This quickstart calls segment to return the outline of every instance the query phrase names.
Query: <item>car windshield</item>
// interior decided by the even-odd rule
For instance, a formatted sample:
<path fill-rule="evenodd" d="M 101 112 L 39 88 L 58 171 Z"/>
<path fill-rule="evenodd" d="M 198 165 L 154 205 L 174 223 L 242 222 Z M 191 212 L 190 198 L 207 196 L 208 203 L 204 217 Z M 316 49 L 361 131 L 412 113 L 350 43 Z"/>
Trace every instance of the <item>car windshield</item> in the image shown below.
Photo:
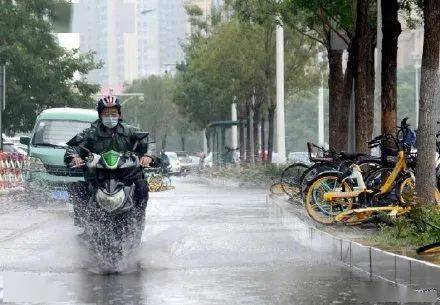
<path fill-rule="evenodd" d="M 32 143 L 34 145 L 61 146 L 65 146 L 66 142 L 73 138 L 77 134 L 90 126 L 90 122 L 79 121 L 59 120 L 43 120 L 38 123 L 36 128 Z"/>

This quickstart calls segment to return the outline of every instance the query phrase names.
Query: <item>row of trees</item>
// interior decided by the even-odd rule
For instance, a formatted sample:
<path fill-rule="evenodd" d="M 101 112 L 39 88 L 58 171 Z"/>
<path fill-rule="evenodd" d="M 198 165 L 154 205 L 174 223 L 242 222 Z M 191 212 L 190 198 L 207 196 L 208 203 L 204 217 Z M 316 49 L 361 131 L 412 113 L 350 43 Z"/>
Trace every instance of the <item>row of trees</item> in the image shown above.
<path fill-rule="evenodd" d="M 174 102 L 174 98 L 177 84 L 176 79 L 170 75 L 152 76 L 134 81 L 125 91 L 127 93 L 143 93 L 143 101 L 137 98 L 127 99 L 123 101 L 123 114 L 126 119 L 131 122 L 137 123 L 141 129 L 149 131 L 152 139 L 156 141 L 157 148 L 165 150 L 171 146 L 183 151 L 189 148 L 186 142 L 192 138 L 196 129 L 193 124 L 179 113 L 178 108 Z M 177 137 L 179 143 L 171 143 L 172 145 L 168 142 L 175 142 Z"/>
<path fill-rule="evenodd" d="M 258 154 L 258 148 L 269 153 L 269 159 L 272 155 L 274 139 L 275 89 L 275 21 L 268 6 L 268 18 L 260 23 L 242 18 L 237 7 L 230 3 L 225 17 L 225 12 L 213 12 L 211 19 L 207 21 L 202 16 L 202 12 L 195 6 L 186 7 L 194 29 L 189 41 L 185 46 L 185 64 L 180 65 L 177 80 L 178 84 L 174 100 L 182 113 L 200 128 L 204 128 L 211 121 L 230 118 L 230 106 L 233 101 L 237 103 L 239 119 L 247 121 L 247 126 L 240 128 L 240 155 L 250 157 L 251 148 L 249 140 L 253 132 L 254 150 Z M 290 95 L 307 88 L 318 85 L 320 80 L 320 69 L 315 64 L 319 49 L 316 42 L 304 36 L 298 35 L 291 29 L 286 29 L 286 52 L 285 61 L 286 82 Z M 250 126 L 251 115 L 254 123 Z M 268 129 L 260 127 L 268 125 Z"/>
<path fill-rule="evenodd" d="M 277 23 L 283 22 L 286 32 L 286 65 L 288 96 L 291 90 L 312 86 L 317 77 L 317 67 L 313 65 L 316 53 L 321 48 L 326 50 L 328 55 L 329 123 L 329 145 L 339 150 L 346 149 L 348 127 L 347 120 L 350 101 L 354 91 L 356 151 L 368 152 L 367 142 L 372 137 L 374 122 L 375 59 L 378 2 L 374 0 L 227 0 L 227 20 L 222 22 L 200 23 L 195 9 L 189 10 L 200 29 L 194 33 L 186 49 L 186 64 L 182 68 L 181 94 L 177 100 L 183 112 L 201 127 L 211 120 L 224 116 L 231 101 L 238 100 L 241 119 L 247 118 L 250 111 L 254 113 L 254 123 L 267 119 L 269 123 L 268 146 L 271 153 L 273 140 L 274 88 L 274 31 Z M 440 2 L 435 0 L 381 0 L 383 38 L 382 43 L 381 101 L 381 130 L 385 133 L 395 133 L 397 123 L 397 58 L 398 38 L 401 32 L 400 15 L 405 17 L 408 25 L 412 24 L 415 16 L 424 22 L 424 41 L 420 95 L 418 145 L 420 161 L 416 171 L 418 192 L 424 200 L 433 200 L 435 181 L 435 136 L 437 108 L 438 74 L 439 64 Z M 348 58 L 345 70 L 343 66 L 343 50 L 335 48 L 335 39 L 345 43 Z M 253 133 L 259 132 L 253 125 Z"/>
<path fill-rule="evenodd" d="M 9 131 L 28 131 L 32 129 L 36 115 L 46 108 L 55 107 L 74 106 L 91 108 L 91 96 L 99 90 L 99 86 L 87 83 L 86 75 L 90 71 L 98 68 L 102 65 L 94 61 L 93 54 L 79 54 L 78 50 L 68 51 L 58 45 L 51 19 L 60 1 L 56 0 L 30 0 L 24 1 L 0 0 L 0 65 L 5 63 L 7 72 L 6 93 L 6 108 L 3 125 Z"/>

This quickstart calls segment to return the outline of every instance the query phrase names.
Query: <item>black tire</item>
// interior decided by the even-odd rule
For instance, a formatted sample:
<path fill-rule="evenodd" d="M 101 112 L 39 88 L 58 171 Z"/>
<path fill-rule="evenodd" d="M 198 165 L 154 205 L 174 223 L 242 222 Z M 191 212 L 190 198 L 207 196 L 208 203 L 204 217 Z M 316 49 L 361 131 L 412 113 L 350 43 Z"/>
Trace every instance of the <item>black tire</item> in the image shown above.
<path fill-rule="evenodd" d="M 440 253 L 440 242 L 436 242 L 431 244 L 425 245 L 416 249 L 416 253 L 419 254 L 425 254 L 436 253 Z"/>
<path fill-rule="evenodd" d="M 366 181 L 371 173 L 378 170 L 382 168 L 382 162 L 379 160 L 374 160 L 376 159 L 371 160 L 365 159 L 367 160 L 363 160 L 356 163 L 361 169 L 363 177 L 364 177 L 364 181 Z"/>
<path fill-rule="evenodd" d="M 303 174 L 300 178 L 301 196 L 302 200 L 303 198 L 304 200 L 307 189 L 311 182 L 313 180 L 319 175 L 325 172 L 333 171 L 337 170 L 337 165 L 317 163 L 309 167 Z"/>
<path fill-rule="evenodd" d="M 137 231 L 143 226 L 144 219 L 139 210 L 135 208 L 125 213 L 115 216 L 109 215 L 102 211 L 93 213 L 95 217 L 94 221 L 89 223 L 87 227 L 88 237 L 91 248 L 101 267 L 105 270 L 117 270 L 121 262 L 123 262 L 141 242 L 142 232 Z"/>
<path fill-rule="evenodd" d="M 303 163 L 295 163 L 291 165 L 284 169 L 281 175 L 281 185 L 284 193 L 292 198 L 300 194 L 300 190 L 301 180 L 300 180 L 303 174 L 309 167 L 309 166 Z"/>
<path fill-rule="evenodd" d="M 382 167 L 369 173 L 366 177 L 364 175 L 364 178 L 367 189 L 379 189 L 384 183 L 390 174 L 393 170 L 393 168 L 386 167 Z"/>
<path fill-rule="evenodd" d="M 343 187 L 344 190 L 353 190 L 353 185 L 348 181 L 342 181 L 342 173 L 337 171 L 332 171 L 319 174 L 313 179 L 309 183 L 306 189 L 306 196 L 304 196 L 304 203 L 306 211 L 311 218 L 317 222 L 326 225 L 330 225 L 334 223 L 336 215 L 348 209 L 351 209 L 354 201 L 353 199 L 339 199 L 342 204 L 336 203 L 330 203 L 321 198 L 323 193 L 335 187 Z M 322 183 L 328 180 L 334 182 L 333 187 L 331 187 L 325 191 Z"/>
<path fill-rule="evenodd" d="M 277 196 L 281 195 L 285 193 L 284 187 L 284 183 L 280 182 L 274 182 L 270 187 L 270 193 Z"/>

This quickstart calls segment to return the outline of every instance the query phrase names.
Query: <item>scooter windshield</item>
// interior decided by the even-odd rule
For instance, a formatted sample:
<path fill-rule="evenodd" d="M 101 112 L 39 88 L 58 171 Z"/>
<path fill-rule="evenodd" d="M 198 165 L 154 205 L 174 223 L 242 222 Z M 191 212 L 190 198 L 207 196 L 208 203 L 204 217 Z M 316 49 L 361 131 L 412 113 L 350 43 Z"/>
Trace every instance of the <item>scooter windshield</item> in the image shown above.
<path fill-rule="evenodd" d="M 111 150 L 102 154 L 101 156 L 103 160 L 103 162 L 106 168 L 111 169 L 116 169 L 118 166 L 121 154 L 115 151 Z"/>

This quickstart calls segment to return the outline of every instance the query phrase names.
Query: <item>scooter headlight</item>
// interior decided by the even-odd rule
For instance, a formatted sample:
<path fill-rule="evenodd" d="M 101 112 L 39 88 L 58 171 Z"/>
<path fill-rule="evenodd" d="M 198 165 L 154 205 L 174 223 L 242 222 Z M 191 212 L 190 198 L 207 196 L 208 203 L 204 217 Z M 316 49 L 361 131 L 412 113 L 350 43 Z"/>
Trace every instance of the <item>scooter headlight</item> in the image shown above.
<path fill-rule="evenodd" d="M 96 200 L 100 207 L 107 211 L 107 212 L 111 212 L 114 211 L 119 208 L 124 204 L 125 198 L 125 193 L 123 189 L 121 189 L 117 192 L 113 194 L 107 194 L 99 188 L 96 194 Z"/>

